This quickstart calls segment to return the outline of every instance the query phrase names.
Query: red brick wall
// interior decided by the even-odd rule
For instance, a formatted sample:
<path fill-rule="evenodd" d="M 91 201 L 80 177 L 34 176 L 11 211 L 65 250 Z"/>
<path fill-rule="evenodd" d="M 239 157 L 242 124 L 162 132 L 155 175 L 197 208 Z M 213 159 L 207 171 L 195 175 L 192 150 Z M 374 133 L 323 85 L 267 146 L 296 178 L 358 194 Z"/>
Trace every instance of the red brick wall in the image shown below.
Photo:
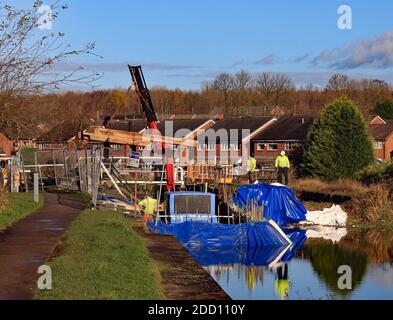
<path fill-rule="evenodd" d="M 12 141 L 7 138 L 4 134 L 0 132 L 0 149 L 2 149 L 7 156 L 10 156 L 12 152 L 13 148 L 13 146 Z"/>
<path fill-rule="evenodd" d="M 285 143 L 278 143 L 278 149 L 274 151 L 268 151 L 266 146 L 265 149 L 260 151 L 257 147 L 257 143 L 255 143 L 254 146 L 253 151 L 254 149 L 255 156 L 257 159 L 260 158 L 265 158 L 269 157 L 276 158 L 280 153 L 280 152 L 284 150 L 285 152 Z"/>
<path fill-rule="evenodd" d="M 376 158 L 384 160 L 390 160 L 392 159 L 391 154 L 393 151 L 393 135 L 391 135 L 387 140 L 383 142 L 383 146 L 382 149 L 374 149 Z"/>

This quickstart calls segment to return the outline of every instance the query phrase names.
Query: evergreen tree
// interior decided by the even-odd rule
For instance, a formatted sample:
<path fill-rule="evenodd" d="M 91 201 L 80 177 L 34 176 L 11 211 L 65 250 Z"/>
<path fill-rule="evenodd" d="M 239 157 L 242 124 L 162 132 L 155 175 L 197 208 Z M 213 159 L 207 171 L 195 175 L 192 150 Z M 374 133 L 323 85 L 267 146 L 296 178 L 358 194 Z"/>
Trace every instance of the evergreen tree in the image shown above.
<path fill-rule="evenodd" d="M 374 113 L 380 116 L 384 119 L 390 120 L 393 119 L 393 101 L 389 100 L 383 100 L 385 101 L 377 102 L 374 109 Z"/>
<path fill-rule="evenodd" d="M 301 167 L 303 176 L 318 177 L 329 180 L 353 177 L 356 172 L 372 163 L 374 156 L 373 144 L 368 132 L 368 128 L 358 108 L 354 105 L 352 101 L 346 98 L 341 98 L 327 106 L 314 123 L 310 130 L 304 153 L 304 161 Z"/>

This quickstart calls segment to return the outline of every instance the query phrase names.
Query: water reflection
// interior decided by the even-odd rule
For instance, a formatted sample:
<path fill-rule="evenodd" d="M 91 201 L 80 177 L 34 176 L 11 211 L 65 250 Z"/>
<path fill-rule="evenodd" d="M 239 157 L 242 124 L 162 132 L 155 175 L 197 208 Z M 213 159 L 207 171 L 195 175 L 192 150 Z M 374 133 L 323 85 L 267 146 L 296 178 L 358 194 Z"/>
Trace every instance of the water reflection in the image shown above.
<path fill-rule="evenodd" d="M 246 252 L 240 249 L 228 248 L 213 251 L 201 250 L 191 252 L 196 259 L 214 278 L 233 299 L 393 299 L 393 230 L 371 230 L 350 230 L 348 234 L 338 230 L 342 235 L 341 239 L 333 239 L 327 240 L 325 236 L 318 237 L 314 232 L 314 238 L 310 238 L 310 233 L 303 230 L 286 231 L 296 245 L 288 247 L 272 247 L 252 249 Z M 337 284 L 339 275 L 337 271 L 340 265 L 349 265 L 352 270 L 352 290 L 340 290 Z"/>

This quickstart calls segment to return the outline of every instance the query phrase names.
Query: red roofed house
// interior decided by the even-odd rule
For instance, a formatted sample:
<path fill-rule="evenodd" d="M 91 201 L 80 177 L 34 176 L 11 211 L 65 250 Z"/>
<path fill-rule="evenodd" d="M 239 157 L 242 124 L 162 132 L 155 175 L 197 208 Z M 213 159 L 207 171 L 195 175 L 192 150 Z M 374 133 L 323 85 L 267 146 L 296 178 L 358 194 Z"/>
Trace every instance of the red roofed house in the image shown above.
<path fill-rule="evenodd" d="M 376 158 L 380 159 L 385 161 L 393 159 L 393 120 L 385 120 L 381 117 L 377 115 L 369 121 L 369 129 L 370 133 L 374 140 L 374 147 Z"/>
<path fill-rule="evenodd" d="M 304 145 L 307 139 L 308 131 L 314 121 L 314 117 L 306 115 L 296 115 L 294 116 L 282 116 L 270 126 L 252 138 L 252 144 L 255 156 L 258 162 L 270 161 L 278 156 L 281 151 L 286 151 L 289 155 L 300 146 Z"/>

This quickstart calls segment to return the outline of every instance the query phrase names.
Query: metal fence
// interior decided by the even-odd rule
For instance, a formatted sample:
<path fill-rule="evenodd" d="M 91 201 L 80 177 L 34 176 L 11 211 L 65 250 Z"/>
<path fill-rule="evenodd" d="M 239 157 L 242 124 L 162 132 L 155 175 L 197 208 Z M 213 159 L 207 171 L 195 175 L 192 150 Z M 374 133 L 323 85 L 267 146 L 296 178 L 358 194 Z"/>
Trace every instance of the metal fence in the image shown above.
<path fill-rule="evenodd" d="M 32 178 L 34 173 L 38 173 L 40 181 L 41 188 L 52 186 L 75 191 L 81 191 L 92 195 L 93 204 L 96 201 L 100 176 L 100 166 L 103 152 L 100 146 L 93 145 L 88 148 L 82 149 L 54 149 L 30 151 L 27 153 L 21 153 L 21 171 L 24 177 L 25 184 L 28 189 L 32 187 Z"/>

